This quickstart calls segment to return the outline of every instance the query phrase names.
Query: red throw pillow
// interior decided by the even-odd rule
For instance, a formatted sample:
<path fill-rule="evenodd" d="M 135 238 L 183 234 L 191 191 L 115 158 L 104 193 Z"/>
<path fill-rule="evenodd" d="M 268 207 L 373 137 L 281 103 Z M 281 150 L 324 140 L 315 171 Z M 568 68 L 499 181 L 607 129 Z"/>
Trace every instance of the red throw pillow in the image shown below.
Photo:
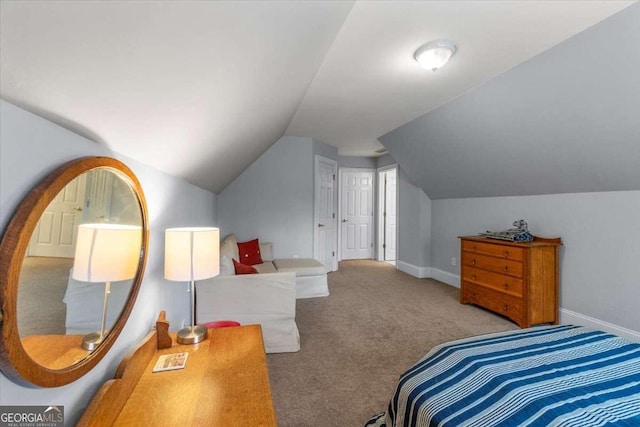
<path fill-rule="evenodd" d="M 232 259 L 234 266 L 236 275 L 247 274 L 257 274 L 258 272 L 254 267 L 237 262 L 235 259 Z"/>
<path fill-rule="evenodd" d="M 252 265 L 264 263 L 261 257 L 259 243 L 258 238 L 250 241 L 237 243 L 240 258 L 239 262 L 246 265 Z"/>

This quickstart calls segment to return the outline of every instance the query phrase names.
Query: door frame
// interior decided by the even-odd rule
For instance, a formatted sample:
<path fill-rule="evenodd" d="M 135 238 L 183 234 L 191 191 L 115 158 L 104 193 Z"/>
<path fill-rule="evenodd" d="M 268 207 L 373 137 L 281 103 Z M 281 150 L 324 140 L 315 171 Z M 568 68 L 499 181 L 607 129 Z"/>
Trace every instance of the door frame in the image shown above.
<path fill-rule="evenodd" d="M 318 198 L 320 195 L 320 181 L 318 172 L 320 163 L 321 161 L 332 165 L 336 175 L 338 171 L 338 166 L 337 161 L 320 155 L 315 155 L 314 164 L 314 186 L 313 219 L 313 255 L 315 259 L 319 259 L 318 248 L 318 244 L 317 225 L 319 221 L 317 213 Z M 333 222 L 334 230 L 333 247 L 332 251 L 337 255 L 333 257 L 332 256 L 331 271 L 337 271 L 338 267 L 338 248 L 339 248 L 337 235 L 335 231 L 338 227 L 337 216 L 339 215 L 335 212 Z M 333 196 L 333 202 L 334 210 L 337 209 L 336 199 L 337 199 L 338 190 L 334 179 Z"/>
<path fill-rule="evenodd" d="M 342 177 L 343 171 L 352 172 L 370 172 L 374 175 L 374 179 L 372 179 L 372 194 L 373 198 L 377 194 L 376 169 L 370 168 L 340 167 L 338 169 L 338 189 L 337 196 L 338 194 L 337 213 L 337 245 L 338 255 L 337 260 L 342 261 L 342 236 L 341 229 L 342 211 L 341 207 L 342 199 Z M 374 218 L 372 220 L 371 234 L 374 230 L 376 221 L 376 209 L 373 209 Z M 374 249 L 376 245 L 372 248 L 371 259 L 375 259 Z M 373 242 L 375 238 L 372 234 L 371 241 Z M 374 206 L 376 201 L 371 201 Z"/>
<path fill-rule="evenodd" d="M 376 259 L 379 261 L 384 261 L 384 251 L 382 246 L 384 241 L 384 218 L 383 214 L 384 208 L 383 202 L 385 197 L 382 193 L 384 190 L 384 186 L 380 184 L 380 178 L 382 174 L 390 170 L 395 170 L 396 174 L 396 216 L 397 214 L 396 223 L 396 264 L 398 260 L 397 254 L 398 250 L 399 227 L 397 221 L 398 221 L 399 203 L 399 178 L 398 174 L 399 172 L 397 164 L 386 166 L 376 169 L 377 176 L 376 177 L 378 191 L 376 192 L 378 200 L 376 212 L 377 229 L 377 240 L 376 244 L 377 254 Z"/>

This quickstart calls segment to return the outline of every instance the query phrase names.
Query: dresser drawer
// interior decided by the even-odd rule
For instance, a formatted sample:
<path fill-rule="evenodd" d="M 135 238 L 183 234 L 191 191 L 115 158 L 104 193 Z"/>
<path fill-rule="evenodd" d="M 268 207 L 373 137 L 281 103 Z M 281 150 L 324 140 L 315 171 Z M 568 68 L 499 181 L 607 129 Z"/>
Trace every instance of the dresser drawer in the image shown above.
<path fill-rule="evenodd" d="M 465 281 L 462 289 L 461 302 L 475 304 L 481 306 L 510 318 L 520 324 L 522 323 L 523 309 L 522 299 L 514 297 L 485 288 Z"/>
<path fill-rule="evenodd" d="M 471 267 L 463 266 L 462 270 L 463 280 L 472 282 L 497 291 L 517 297 L 523 297 L 523 280 L 519 278 L 514 277 L 503 274 L 496 273 Z"/>
<path fill-rule="evenodd" d="M 522 261 L 524 258 L 524 250 L 523 248 L 494 244 L 464 240 L 462 243 L 462 251 L 493 256 L 518 261 Z"/>
<path fill-rule="evenodd" d="M 523 266 L 522 262 L 515 261 L 507 259 L 501 259 L 495 257 L 463 252 L 462 257 L 462 265 L 508 275 L 521 278 L 523 275 Z"/>

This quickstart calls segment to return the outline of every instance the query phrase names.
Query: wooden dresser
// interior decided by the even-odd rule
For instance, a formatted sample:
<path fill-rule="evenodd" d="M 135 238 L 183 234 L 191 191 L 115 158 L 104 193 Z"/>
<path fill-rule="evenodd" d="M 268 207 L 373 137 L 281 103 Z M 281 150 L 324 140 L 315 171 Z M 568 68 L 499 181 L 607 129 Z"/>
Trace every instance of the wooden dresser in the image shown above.
<path fill-rule="evenodd" d="M 476 236 L 461 237 L 461 286 L 460 299 L 463 304 L 475 304 L 500 314 L 514 321 L 522 328 L 529 327 L 535 324 L 548 323 L 556 324 L 558 320 L 558 261 L 561 238 L 545 239 L 536 237 L 534 241 L 529 243 L 518 243 Z"/>
<path fill-rule="evenodd" d="M 137 349 L 122 361 L 116 372 L 115 379 L 109 380 L 102 386 L 88 406 L 77 426 L 194 426 L 221 426 L 230 427 L 259 426 L 276 427 L 277 423 L 271 397 L 260 325 L 210 329 L 208 339 L 193 345 L 175 344 L 175 334 L 172 333 L 173 347 L 157 350 L 154 330 Z M 185 369 L 153 373 L 152 369 L 160 355 L 189 351 Z"/>

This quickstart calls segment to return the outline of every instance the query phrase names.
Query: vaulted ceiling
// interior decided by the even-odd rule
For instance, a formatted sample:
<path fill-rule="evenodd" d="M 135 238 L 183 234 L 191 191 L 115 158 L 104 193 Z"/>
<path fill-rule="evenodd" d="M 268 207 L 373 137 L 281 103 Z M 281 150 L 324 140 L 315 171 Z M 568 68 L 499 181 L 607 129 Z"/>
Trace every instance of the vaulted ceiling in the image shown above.
<path fill-rule="evenodd" d="M 596 25 L 553 48 L 546 51 L 441 107 L 381 136 L 380 140 L 415 183 L 432 199 L 640 190 L 640 3 Z"/>
<path fill-rule="evenodd" d="M 420 157 L 454 161 L 469 162 L 449 154 L 465 148 L 446 138 L 436 139 L 426 118 L 471 94 L 476 93 L 512 68 L 524 80 L 519 65 L 526 66 L 535 57 L 634 3 L 629 1 L 356 1 L 203 1 L 76 2 L 54 1 L 0 2 L 0 97 L 60 124 L 111 149 L 218 193 L 282 135 L 311 137 L 336 146 L 342 155 L 373 156 L 381 146 L 379 137 L 404 168 L 415 172 Z M 447 66 L 435 73 L 421 69 L 411 57 L 420 45 L 440 37 L 456 40 L 459 50 Z M 434 177 L 411 172 L 427 193 L 436 197 L 474 195 L 478 192 L 452 180 L 433 186 Z M 533 152 L 536 141 L 519 142 L 527 147 L 517 154 Z M 416 133 L 425 131 L 436 145 L 425 144 Z M 483 135 L 483 141 L 497 136 L 499 132 Z M 545 78 L 553 80 L 551 64 Z M 625 48 L 637 48 L 637 42 Z"/>

